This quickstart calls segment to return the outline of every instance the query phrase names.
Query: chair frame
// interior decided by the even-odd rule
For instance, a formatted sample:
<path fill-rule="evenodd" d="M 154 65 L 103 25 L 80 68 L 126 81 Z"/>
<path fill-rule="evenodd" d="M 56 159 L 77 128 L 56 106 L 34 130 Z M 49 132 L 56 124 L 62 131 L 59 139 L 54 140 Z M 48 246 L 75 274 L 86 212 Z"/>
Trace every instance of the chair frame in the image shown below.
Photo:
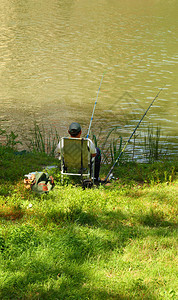
<path fill-rule="evenodd" d="M 84 170 L 82 166 L 83 166 L 83 155 L 84 149 L 83 147 L 84 143 L 87 143 L 87 149 L 88 147 L 88 145 L 89 139 L 85 138 L 63 137 L 62 137 L 60 141 L 60 145 L 61 161 L 61 180 L 63 183 L 63 177 L 64 175 L 75 176 L 80 176 L 83 184 L 83 177 L 89 178 L 93 178 L 93 183 L 94 181 L 94 163 L 92 163 L 90 151 L 88 150 L 87 162 L 88 168 L 87 166 L 87 171 L 85 174 L 83 171 Z M 70 140 L 70 141 L 74 140 L 75 142 L 77 139 L 77 143 L 80 144 L 81 150 L 81 162 L 79 166 L 79 170 L 81 170 L 81 172 L 76 173 L 72 172 L 66 172 L 65 167 L 65 142 L 66 140 Z M 92 168 L 91 165 L 91 163 L 92 164 Z M 85 163 L 86 165 L 86 160 Z M 86 145 L 85 146 L 86 148 Z M 75 160 L 75 157 L 74 158 Z M 70 168 L 70 165 L 69 166 Z"/>

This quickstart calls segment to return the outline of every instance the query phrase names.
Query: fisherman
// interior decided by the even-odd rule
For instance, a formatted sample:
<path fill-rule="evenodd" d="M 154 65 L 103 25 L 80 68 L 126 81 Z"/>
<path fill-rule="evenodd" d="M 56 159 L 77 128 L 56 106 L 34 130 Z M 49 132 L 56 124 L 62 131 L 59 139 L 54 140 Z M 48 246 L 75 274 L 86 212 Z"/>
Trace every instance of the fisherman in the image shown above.
<path fill-rule="evenodd" d="M 89 144 L 89 149 L 91 156 L 91 160 L 93 164 L 93 159 L 95 162 L 94 179 L 96 183 L 99 182 L 100 182 L 99 174 L 100 170 L 101 157 L 101 153 L 99 148 L 95 147 L 94 143 L 89 139 L 88 138 Z M 82 133 L 81 125 L 79 123 L 75 122 L 74 122 L 70 124 L 68 132 L 69 133 L 71 137 L 76 138 L 80 138 Z M 59 143 L 56 150 L 57 154 L 60 154 L 60 141 Z"/>

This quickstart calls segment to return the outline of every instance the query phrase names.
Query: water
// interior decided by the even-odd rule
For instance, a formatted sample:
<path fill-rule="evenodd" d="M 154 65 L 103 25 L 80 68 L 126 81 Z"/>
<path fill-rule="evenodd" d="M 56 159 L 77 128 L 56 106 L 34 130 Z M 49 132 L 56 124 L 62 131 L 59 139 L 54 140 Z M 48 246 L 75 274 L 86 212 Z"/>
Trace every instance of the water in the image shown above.
<path fill-rule="evenodd" d="M 177 51 L 178 25 L 177 13 L 178 9 L 178 1 L 174 0 L 74 0 L 62 1 L 54 0 L 1 0 L 0 20 L 1 24 L 0 35 L 0 45 L 1 59 L 0 70 L 1 76 L 0 113 L 1 128 L 18 132 L 21 139 L 33 125 L 34 120 L 47 126 L 51 125 L 56 127 L 60 135 L 66 135 L 68 124 L 73 121 L 81 122 L 84 134 L 87 132 L 94 104 L 103 72 L 106 71 L 99 94 L 94 120 L 92 124 L 92 131 L 98 134 L 100 127 L 105 132 L 113 126 L 119 125 L 123 135 L 128 136 L 160 89 L 164 88 L 145 118 L 139 130 L 144 131 L 149 124 L 162 126 L 163 142 L 168 137 L 173 152 L 177 152 L 177 133 L 178 127 L 177 116 L 178 104 L 177 100 L 178 92 L 177 84 L 178 72 L 178 55 Z"/>

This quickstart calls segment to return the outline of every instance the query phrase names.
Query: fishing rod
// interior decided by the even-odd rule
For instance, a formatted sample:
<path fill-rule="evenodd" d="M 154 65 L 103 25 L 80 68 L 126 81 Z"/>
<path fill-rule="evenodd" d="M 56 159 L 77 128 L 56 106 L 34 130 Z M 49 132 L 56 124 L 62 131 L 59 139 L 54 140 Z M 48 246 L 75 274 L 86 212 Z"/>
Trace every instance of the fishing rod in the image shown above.
<path fill-rule="evenodd" d="M 121 156 L 125 150 L 128 144 L 138 128 L 142 121 L 145 116 L 150 108 L 153 104 L 156 99 L 159 95 L 165 86 L 161 88 L 149 106 L 140 120 L 134 130 L 126 143 L 124 147 L 117 158 L 107 175 L 103 182 L 104 183 L 106 183 L 107 180 L 111 174 L 114 168 L 118 162 Z"/>
<path fill-rule="evenodd" d="M 93 118 L 96 106 L 99 93 L 103 79 L 106 72 L 107 71 L 105 71 L 102 76 L 100 83 L 99 89 L 98 90 L 97 95 L 94 106 L 91 118 L 88 130 L 87 137 L 88 139 L 90 132 L 90 130 Z"/>

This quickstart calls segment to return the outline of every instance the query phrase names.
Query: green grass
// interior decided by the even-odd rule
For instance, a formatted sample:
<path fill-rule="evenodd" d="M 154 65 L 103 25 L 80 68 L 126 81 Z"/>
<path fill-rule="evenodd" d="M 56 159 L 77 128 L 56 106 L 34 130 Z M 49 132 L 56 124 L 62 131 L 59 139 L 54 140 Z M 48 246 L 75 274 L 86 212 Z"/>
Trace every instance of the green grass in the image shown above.
<path fill-rule="evenodd" d="M 1 176 L 0 195 L 0 299 L 177 299 L 177 284 L 176 280 L 177 270 L 176 264 L 177 254 L 176 250 L 177 244 L 177 180 L 176 176 L 177 166 L 175 161 L 150 164 L 123 163 L 116 169 L 114 174 L 118 179 L 105 186 L 101 186 L 83 190 L 81 187 L 70 184 L 63 186 L 57 180 L 59 174 L 54 174 L 56 181 L 56 186 L 49 194 L 40 196 L 26 190 L 23 186 L 23 175 L 31 171 L 40 171 L 45 165 L 56 164 L 56 160 L 44 154 L 30 154 L 14 155 L 13 151 L 0 147 L 0 172 Z M 106 167 L 102 169 L 101 176 L 107 173 Z"/>

